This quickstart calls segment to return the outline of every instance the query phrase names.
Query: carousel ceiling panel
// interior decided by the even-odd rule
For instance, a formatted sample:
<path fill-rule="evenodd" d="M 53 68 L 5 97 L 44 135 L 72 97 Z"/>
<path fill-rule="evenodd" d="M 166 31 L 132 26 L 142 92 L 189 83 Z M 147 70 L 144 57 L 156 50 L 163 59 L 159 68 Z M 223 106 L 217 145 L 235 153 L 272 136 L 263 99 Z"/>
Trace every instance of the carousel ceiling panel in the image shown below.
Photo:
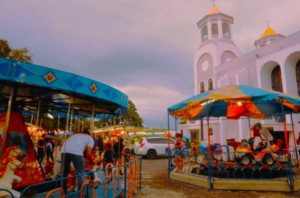
<path fill-rule="evenodd" d="M 110 114 L 119 115 L 126 113 L 128 104 L 128 96 L 118 90 L 99 82 L 80 76 L 70 73 L 32 64 L 20 62 L 12 60 L 0 58 L 0 102 L 3 107 L 7 102 L 11 93 L 12 86 L 16 85 L 18 89 L 16 98 L 19 105 L 30 111 L 36 111 L 39 101 L 41 101 L 41 111 L 56 111 L 67 112 L 68 105 L 69 103 L 74 104 L 74 112 L 89 113 L 92 108 L 92 104 L 95 104 L 95 114 L 102 114 L 96 117 L 102 116 L 109 117 Z"/>

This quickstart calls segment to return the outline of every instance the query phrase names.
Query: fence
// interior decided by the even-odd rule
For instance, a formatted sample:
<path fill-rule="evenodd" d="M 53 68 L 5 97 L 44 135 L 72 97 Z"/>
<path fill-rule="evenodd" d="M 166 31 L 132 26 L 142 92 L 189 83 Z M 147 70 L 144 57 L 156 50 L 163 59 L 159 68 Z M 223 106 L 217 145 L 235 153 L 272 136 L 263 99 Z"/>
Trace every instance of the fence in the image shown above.
<path fill-rule="evenodd" d="M 211 156 L 209 159 L 209 154 L 207 150 L 198 150 L 193 152 L 189 150 L 180 153 L 173 149 L 168 157 L 169 161 L 168 165 L 169 177 L 171 172 L 177 172 L 183 174 L 190 175 L 194 177 L 206 178 L 209 183 L 210 189 L 213 189 L 214 182 L 220 180 L 249 180 L 278 181 L 285 181 L 289 184 L 291 193 L 294 191 L 294 182 L 300 179 L 299 153 L 290 147 L 290 154 L 288 157 L 285 151 L 277 151 L 273 152 L 268 150 L 256 151 L 237 150 L 233 152 L 229 151 L 228 147 L 224 146 L 220 150 L 211 152 Z"/>
<path fill-rule="evenodd" d="M 136 196 L 141 189 L 141 182 L 142 158 L 134 155 L 131 155 L 129 160 L 122 165 L 116 166 L 88 172 L 84 174 L 71 176 L 66 178 L 61 178 L 30 186 L 29 186 L 23 190 L 20 197 L 22 198 L 63 197 L 67 197 L 71 198 L 76 197 L 96 198 L 105 197 L 109 198 L 116 197 L 123 193 L 123 197 L 127 198 L 131 198 Z M 80 176 L 84 175 L 86 179 L 82 185 L 80 189 L 76 189 L 75 184 L 76 177 Z M 65 190 L 60 186 L 62 186 L 62 182 L 67 182 L 67 190 Z M 124 174 L 121 174 L 119 170 L 122 170 Z"/>
<path fill-rule="evenodd" d="M 0 188 L 0 197 L 14 198 L 15 197 L 12 191 L 6 189 Z"/>

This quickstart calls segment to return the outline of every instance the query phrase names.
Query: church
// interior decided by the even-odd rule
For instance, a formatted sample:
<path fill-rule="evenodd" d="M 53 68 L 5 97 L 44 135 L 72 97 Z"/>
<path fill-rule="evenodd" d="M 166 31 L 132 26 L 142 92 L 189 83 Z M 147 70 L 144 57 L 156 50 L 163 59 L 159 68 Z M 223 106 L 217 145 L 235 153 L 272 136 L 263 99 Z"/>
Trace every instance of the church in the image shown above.
<path fill-rule="evenodd" d="M 200 40 L 200 45 L 194 56 L 194 94 L 196 95 L 212 89 L 218 88 L 229 85 L 247 85 L 286 93 L 299 96 L 300 94 L 300 31 L 287 36 L 282 35 L 274 30 L 268 25 L 266 29 L 262 33 L 261 37 L 254 41 L 254 50 L 243 55 L 239 48 L 234 42 L 232 29 L 233 21 L 233 17 L 223 13 L 213 5 L 212 9 L 197 24 L 199 30 Z M 210 138 L 214 143 L 218 143 L 222 145 L 226 144 L 226 139 L 234 139 L 237 141 L 250 138 L 249 126 L 250 127 L 259 122 L 270 131 L 274 139 L 274 143 L 278 139 L 285 141 L 283 125 L 281 119 L 259 120 L 251 119 L 227 120 L 224 118 L 210 118 Z M 203 124 L 203 135 L 201 132 L 201 125 L 200 121 L 188 121 L 184 124 L 179 124 L 178 129 L 182 134 L 195 140 L 208 139 L 206 121 Z M 287 128 L 289 132 L 289 144 L 293 147 L 292 120 L 295 130 L 295 135 L 296 139 L 300 130 L 300 116 L 294 114 L 291 119 L 290 115 L 286 116 Z"/>

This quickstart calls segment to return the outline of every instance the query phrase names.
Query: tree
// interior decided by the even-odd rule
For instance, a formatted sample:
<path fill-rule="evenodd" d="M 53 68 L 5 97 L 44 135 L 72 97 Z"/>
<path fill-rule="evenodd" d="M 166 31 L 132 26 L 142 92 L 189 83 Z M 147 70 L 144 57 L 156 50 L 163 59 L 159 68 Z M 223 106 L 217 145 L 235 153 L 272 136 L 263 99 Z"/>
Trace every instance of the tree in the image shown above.
<path fill-rule="evenodd" d="M 26 48 L 16 49 L 12 49 L 7 41 L 3 39 L 0 39 L 0 57 L 7 58 L 15 60 L 29 63 L 33 63 L 32 60 L 32 55 L 29 54 L 29 50 Z"/>
<path fill-rule="evenodd" d="M 0 57 L 8 58 L 11 51 L 11 48 L 6 40 L 4 40 L 0 39 Z"/>
<path fill-rule="evenodd" d="M 112 124 L 121 124 L 130 126 L 143 127 L 143 120 L 138 113 L 136 107 L 132 101 L 130 99 L 128 105 L 128 109 L 127 111 L 124 115 L 114 119 L 115 118 L 107 119 L 102 119 L 97 122 L 95 122 L 95 126 L 100 127 L 101 127 Z"/>

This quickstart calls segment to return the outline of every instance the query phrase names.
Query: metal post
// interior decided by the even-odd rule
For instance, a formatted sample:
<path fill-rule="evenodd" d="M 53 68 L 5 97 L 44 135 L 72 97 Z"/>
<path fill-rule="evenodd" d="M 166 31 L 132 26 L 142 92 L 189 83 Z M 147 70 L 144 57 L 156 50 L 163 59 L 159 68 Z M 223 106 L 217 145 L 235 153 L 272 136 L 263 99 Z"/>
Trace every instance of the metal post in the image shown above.
<path fill-rule="evenodd" d="M 2 157 L 3 155 L 6 142 L 7 132 L 8 134 L 8 129 L 10 118 L 11 110 L 12 108 L 13 98 L 15 98 L 14 95 L 16 94 L 15 89 L 17 89 L 17 88 L 13 86 L 11 90 L 10 98 L 9 98 L 7 111 L 6 114 L 5 126 L 4 127 L 2 143 L 1 148 L 0 155 L 0 159 L 1 159 L 3 158 Z M 2 163 L 2 161 L 3 160 L 0 160 L 0 163 Z"/>
<path fill-rule="evenodd" d="M 94 117 L 95 105 L 93 102 L 92 109 L 91 120 L 90 127 L 90 131 L 93 132 L 94 130 Z"/>
<path fill-rule="evenodd" d="M 42 102 L 39 100 L 38 108 L 36 121 L 36 125 L 38 128 L 39 121 L 40 107 L 40 103 Z"/>
<path fill-rule="evenodd" d="M 296 141 L 295 137 L 294 128 L 293 120 L 292 113 L 290 115 L 292 125 L 292 129 L 294 144 L 296 156 L 296 164 L 298 164 L 298 154 Z"/>
<path fill-rule="evenodd" d="M 70 129 L 70 131 L 73 131 L 72 126 L 73 128 L 73 120 L 74 106 L 75 98 L 73 97 L 72 107 L 71 116 Z"/>
<path fill-rule="evenodd" d="M 33 122 L 33 114 L 32 112 L 31 119 L 31 125 Z"/>
<path fill-rule="evenodd" d="M 171 168 L 170 165 L 171 167 L 170 161 L 171 163 L 170 154 L 170 136 L 171 136 L 170 132 L 170 128 L 169 115 L 169 109 L 168 111 L 168 115 L 167 113 L 168 117 L 168 179 L 170 179 L 170 174 Z"/>
<path fill-rule="evenodd" d="M 208 100 L 205 102 L 207 102 L 206 107 L 207 115 L 206 113 L 207 123 L 207 128 L 208 140 L 209 152 L 208 163 L 209 171 L 209 175 L 208 173 L 209 179 L 208 177 L 209 181 L 210 189 L 213 189 L 212 178 L 212 165 L 211 161 L 212 163 L 211 156 L 211 151 L 210 136 L 209 118 L 209 113 Z"/>
<path fill-rule="evenodd" d="M 58 115 L 58 123 L 57 128 L 59 131 L 60 127 L 60 112 Z"/>
<path fill-rule="evenodd" d="M 287 175 L 290 186 L 290 191 L 293 192 L 294 190 L 293 179 L 292 174 L 291 159 L 289 151 L 289 147 L 287 134 L 286 123 L 285 113 L 283 105 L 283 100 L 281 97 L 281 105 L 282 113 L 282 117 L 284 121 L 283 123 L 284 125 L 284 129 L 285 139 L 286 147 L 288 162 L 287 171 Z"/>
<path fill-rule="evenodd" d="M 284 128 L 285 140 L 286 146 L 287 156 L 290 157 L 289 151 L 289 147 L 287 134 L 286 125 L 286 121 L 285 114 L 283 106 L 283 99 L 281 99 L 281 105 L 282 113 L 282 117 L 284 121 L 283 124 L 284 124 Z"/>
<path fill-rule="evenodd" d="M 204 137 L 203 136 L 204 132 L 203 123 L 203 118 L 201 118 L 200 121 L 201 135 L 201 141 L 203 141 Z"/>
<path fill-rule="evenodd" d="M 124 198 L 128 197 L 127 196 L 126 194 L 127 192 L 127 175 L 128 177 L 127 170 L 127 164 L 125 164 L 125 172 L 124 185 Z"/>
<path fill-rule="evenodd" d="M 66 131 L 65 133 L 69 132 L 68 131 L 69 123 L 69 117 L 70 113 L 71 103 L 69 103 L 68 106 L 67 116 L 66 125 Z M 63 145 L 64 144 L 68 143 L 66 141 L 66 139 L 67 135 L 65 134 L 64 141 Z M 64 164 L 65 160 L 65 154 L 62 160 L 61 158 L 62 162 L 62 166 Z M 61 182 L 61 186 L 64 187 L 64 182 L 67 182 L 63 180 Z M 62 178 L 64 175 L 64 171 L 65 171 L 63 167 L 62 169 Z M 66 146 L 64 146 L 64 149 L 66 149 Z M 66 190 L 65 188 L 64 190 Z"/>

